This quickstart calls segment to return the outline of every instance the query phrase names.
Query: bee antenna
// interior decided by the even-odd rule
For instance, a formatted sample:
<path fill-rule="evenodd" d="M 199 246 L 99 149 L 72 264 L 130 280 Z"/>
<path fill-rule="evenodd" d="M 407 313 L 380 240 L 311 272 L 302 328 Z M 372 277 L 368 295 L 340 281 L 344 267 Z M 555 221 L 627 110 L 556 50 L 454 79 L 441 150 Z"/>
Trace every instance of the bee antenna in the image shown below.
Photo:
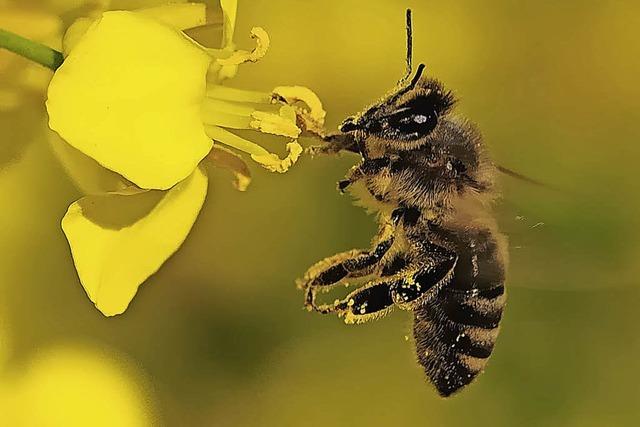
<path fill-rule="evenodd" d="M 411 9 L 406 9 L 406 49 L 406 73 L 403 81 L 409 78 L 412 73 L 412 20 L 412 13 Z"/>
<path fill-rule="evenodd" d="M 422 64 L 419 64 L 415 75 L 411 81 L 409 88 L 413 88 L 417 83 L 420 79 L 422 75 L 425 68 L 425 64 L 421 63 Z"/>
<path fill-rule="evenodd" d="M 413 70 L 412 63 L 413 44 L 412 27 L 412 13 L 411 9 L 406 9 L 406 41 L 407 45 L 406 56 L 406 72 L 404 77 L 400 80 L 399 84 L 401 85 L 405 83 L 411 76 Z M 421 63 L 418 67 L 415 75 L 409 84 L 408 88 L 413 88 L 419 80 L 425 68 L 425 65 Z"/>

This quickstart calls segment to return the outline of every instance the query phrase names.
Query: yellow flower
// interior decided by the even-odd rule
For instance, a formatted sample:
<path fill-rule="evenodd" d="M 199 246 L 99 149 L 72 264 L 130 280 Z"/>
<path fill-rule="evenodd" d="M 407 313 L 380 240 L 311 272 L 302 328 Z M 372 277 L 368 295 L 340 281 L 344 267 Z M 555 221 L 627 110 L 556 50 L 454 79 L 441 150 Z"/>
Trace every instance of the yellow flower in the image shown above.
<path fill-rule="evenodd" d="M 223 15 L 223 43 L 220 49 L 206 48 L 187 36 L 182 30 L 204 25 L 207 21 L 203 4 L 176 4 L 135 11 L 110 11 L 95 20 L 80 19 L 69 28 L 63 42 L 66 58 L 50 82 L 47 104 L 51 126 L 71 147 L 120 176 L 111 192 L 89 195 L 72 204 L 62 222 L 82 285 L 97 308 L 107 315 L 119 314 L 125 310 L 141 283 L 158 269 L 186 238 L 204 202 L 208 183 L 201 161 L 207 156 L 214 164 L 231 169 L 236 176 L 235 186 L 243 191 L 249 183 L 248 170 L 240 158 L 224 147 L 230 147 L 249 154 L 254 161 L 273 172 L 284 172 L 295 163 L 303 150 L 296 140 L 304 128 L 320 126 L 325 114 L 316 96 L 305 88 L 281 87 L 270 93 L 248 91 L 222 86 L 221 82 L 234 76 L 240 63 L 261 59 L 270 44 L 264 29 L 254 28 L 251 33 L 257 44 L 252 51 L 237 50 L 232 40 L 236 13 L 236 0 L 221 0 Z M 287 155 L 282 159 L 255 143 L 241 137 L 226 129 L 248 129 L 288 137 Z M 73 149 L 56 149 L 79 155 Z"/>
<path fill-rule="evenodd" d="M 49 86 L 47 106 L 50 119 L 49 124 L 65 141 L 109 169 L 120 174 L 142 189 L 168 189 L 191 174 L 210 149 L 212 144 L 200 122 L 200 105 L 204 97 L 206 72 L 210 62 L 207 54 L 171 28 L 139 13 L 123 11 L 105 12 L 77 42 L 63 64 L 56 72 Z"/>
<path fill-rule="evenodd" d="M 18 369 L 5 373 L 0 372 L 0 411 L 3 425 L 16 426 L 145 426 L 152 425 L 154 418 L 152 402 L 139 372 L 133 365 L 120 357 L 109 354 L 103 349 L 95 349 L 76 345 L 68 346 L 39 349 L 38 354 Z"/>

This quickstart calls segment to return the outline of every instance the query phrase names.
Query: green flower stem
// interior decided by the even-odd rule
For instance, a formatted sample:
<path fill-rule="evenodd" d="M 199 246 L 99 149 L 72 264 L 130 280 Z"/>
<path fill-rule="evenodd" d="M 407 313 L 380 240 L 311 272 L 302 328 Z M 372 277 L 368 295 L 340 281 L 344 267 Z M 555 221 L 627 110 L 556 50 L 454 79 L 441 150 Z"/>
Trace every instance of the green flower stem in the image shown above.
<path fill-rule="evenodd" d="M 34 41 L 30 40 L 8 31 L 0 29 L 0 48 L 4 48 L 37 63 L 38 63 L 54 71 L 63 64 L 64 58 L 62 53 L 49 47 Z"/>

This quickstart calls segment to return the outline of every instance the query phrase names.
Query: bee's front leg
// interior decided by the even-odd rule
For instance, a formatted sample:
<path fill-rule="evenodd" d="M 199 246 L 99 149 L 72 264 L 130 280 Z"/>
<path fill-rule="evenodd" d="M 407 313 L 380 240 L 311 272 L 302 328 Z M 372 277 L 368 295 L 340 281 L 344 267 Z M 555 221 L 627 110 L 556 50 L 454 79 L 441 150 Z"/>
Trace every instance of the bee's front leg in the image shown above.
<path fill-rule="evenodd" d="M 392 157 L 386 157 L 364 159 L 361 163 L 353 167 L 348 173 L 344 180 L 338 181 L 338 189 L 342 194 L 351 185 L 361 179 L 370 176 L 380 173 L 384 169 L 389 167 L 392 162 Z"/>
<path fill-rule="evenodd" d="M 344 194 L 347 188 L 354 183 L 365 177 L 365 175 L 362 169 L 362 163 L 352 167 L 349 171 L 345 177 L 345 179 L 341 180 L 337 183 L 337 188 L 340 193 Z"/>
<path fill-rule="evenodd" d="M 406 226 L 413 226 L 417 223 L 420 218 L 421 214 L 420 210 L 416 208 L 407 206 L 404 204 L 397 208 L 392 211 L 391 216 L 392 223 L 396 226 L 402 223 Z"/>

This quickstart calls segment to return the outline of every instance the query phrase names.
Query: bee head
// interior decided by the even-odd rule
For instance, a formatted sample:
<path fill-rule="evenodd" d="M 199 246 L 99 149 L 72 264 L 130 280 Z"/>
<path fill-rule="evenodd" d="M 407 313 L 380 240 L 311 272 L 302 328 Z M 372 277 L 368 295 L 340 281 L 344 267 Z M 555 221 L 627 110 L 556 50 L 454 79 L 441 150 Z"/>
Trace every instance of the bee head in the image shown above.
<path fill-rule="evenodd" d="M 451 92 L 445 90 L 441 83 L 436 80 L 421 77 L 425 65 L 420 64 L 413 79 L 407 84 L 401 86 L 392 93 L 360 114 L 347 118 L 340 127 L 341 132 L 361 132 L 365 137 L 374 137 L 379 140 L 387 141 L 398 150 L 415 148 L 427 136 L 431 134 L 438 125 L 439 120 L 450 111 L 455 102 L 454 98 Z"/>

